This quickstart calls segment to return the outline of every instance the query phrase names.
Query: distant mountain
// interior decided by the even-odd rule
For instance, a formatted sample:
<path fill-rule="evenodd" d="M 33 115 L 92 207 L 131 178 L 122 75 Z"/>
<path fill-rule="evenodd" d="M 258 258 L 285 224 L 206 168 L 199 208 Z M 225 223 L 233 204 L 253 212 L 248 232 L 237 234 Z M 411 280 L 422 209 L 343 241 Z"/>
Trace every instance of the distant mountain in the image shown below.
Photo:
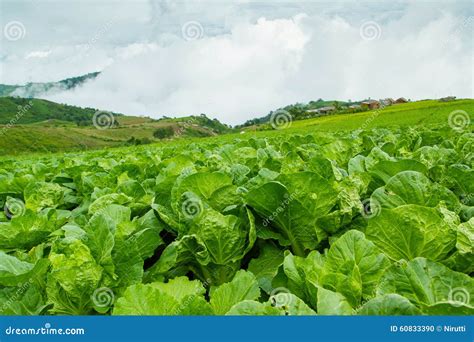
<path fill-rule="evenodd" d="M 28 83 L 25 85 L 8 85 L 0 84 L 0 97 L 10 96 L 14 96 L 26 98 L 35 98 L 56 93 L 67 90 L 70 90 L 82 85 L 87 82 L 96 78 L 101 72 L 94 72 L 84 75 L 66 79 L 57 82 L 35 83 Z"/>

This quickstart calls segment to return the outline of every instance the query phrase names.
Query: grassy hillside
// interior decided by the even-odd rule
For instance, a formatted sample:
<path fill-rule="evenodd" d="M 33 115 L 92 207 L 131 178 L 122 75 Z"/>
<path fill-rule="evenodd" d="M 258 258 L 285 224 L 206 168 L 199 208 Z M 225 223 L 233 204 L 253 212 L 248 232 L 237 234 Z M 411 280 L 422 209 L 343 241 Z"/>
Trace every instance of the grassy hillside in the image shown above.
<path fill-rule="evenodd" d="M 167 118 L 156 120 L 150 118 L 129 116 L 113 113 L 114 118 L 112 127 L 105 129 L 99 129 L 94 126 L 94 115 L 98 109 L 77 107 L 60 104 L 45 100 L 5 97 L 0 99 L 0 154 L 18 154 L 30 152 L 52 152 L 95 149 L 127 145 L 147 144 L 164 139 L 184 137 L 206 137 L 229 132 L 230 128 L 215 119 L 211 119 L 204 115 L 181 118 Z M 164 132 L 164 136 L 156 132 Z"/>
<path fill-rule="evenodd" d="M 402 128 L 406 128 L 417 125 L 437 126 L 440 125 L 446 126 L 451 129 L 448 125 L 448 116 L 454 111 L 460 110 L 468 113 L 471 119 L 471 128 L 474 117 L 474 99 L 465 99 L 451 102 L 439 102 L 435 100 L 421 101 L 396 105 L 380 110 L 375 110 L 351 114 L 332 115 L 310 119 L 293 121 L 285 129 L 273 129 L 269 124 L 265 124 L 241 129 L 239 133 L 229 134 L 223 136 L 207 138 L 214 142 L 225 140 L 230 141 L 237 138 L 242 139 L 265 137 L 272 137 L 276 135 L 297 134 L 309 134 L 315 132 L 327 132 L 348 131 L 360 129 L 368 129 L 380 127 L 388 127 L 397 126 Z"/>
<path fill-rule="evenodd" d="M 440 102 L 436 100 L 430 100 L 407 103 L 390 106 L 380 110 L 375 110 L 359 113 L 335 115 L 311 119 L 292 122 L 291 128 L 311 127 L 312 130 L 352 130 L 362 128 L 387 127 L 392 125 L 407 126 L 425 124 L 447 124 L 450 113 L 457 110 L 463 110 L 470 114 L 471 120 L 474 119 L 474 100 L 469 99 L 447 102 Z"/>
<path fill-rule="evenodd" d="M 82 108 L 39 99 L 30 99 L 15 97 L 0 97 L 0 124 L 6 124 L 10 123 L 17 124 L 28 124 L 42 122 L 48 120 L 58 120 L 72 122 L 83 125 L 92 125 L 92 119 L 94 115 L 98 110 L 93 108 Z M 113 113 L 118 117 L 122 114 Z"/>
<path fill-rule="evenodd" d="M 96 149 L 107 147 L 116 147 L 137 143 L 132 138 L 158 144 L 170 144 L 169 139 L 161 140 L 153 136 L 158 128 L 170 128 L 173 132 L 173 138 L 179 138 L 170 143 L 178 147 L 198 141 L 213 143 L 224 143 L 236 139 L 248 139 L 252 137 L 261 137 L 291 134 L 303 134 L 319 131 L 323 132 L 352 130 L 394 126 L 407 127 L 418 125 L 443 125 L 447 126 L 450 113 L 457 110 L 462 110 L 470 114 L 471 120 L 474 116 L 474 100 L 467 99 L 444 103 L 436 101 L 422 101 L 396 105 L 383 109 L 354 114 L 336 115 L 292 122 L 288 128 L 280 130 L 265 130 L 259 131 L 248 128 L 244 131 L 236 133 L 220 123 L 218 130 L 204 125 L 210 122 L 216 125 L 216 120 L 212 120 L 206 117 L 168 118 L 154 121 L 146 118 L 123 116 L 118 117 L 119 126 L 115 128 L 100 130 L 93 127 L 78 127 L 71 122 L 55 121 L 44 122 L 28 125 L 19 125 L 4 131 L 0 125 L 0 154 L 11 154 L 15 155 L 32 152 L 36 153 Z M 204 140 L 199 137 L 208 136 Z M 228 133 L 223 135 L 217 133 Z"/>

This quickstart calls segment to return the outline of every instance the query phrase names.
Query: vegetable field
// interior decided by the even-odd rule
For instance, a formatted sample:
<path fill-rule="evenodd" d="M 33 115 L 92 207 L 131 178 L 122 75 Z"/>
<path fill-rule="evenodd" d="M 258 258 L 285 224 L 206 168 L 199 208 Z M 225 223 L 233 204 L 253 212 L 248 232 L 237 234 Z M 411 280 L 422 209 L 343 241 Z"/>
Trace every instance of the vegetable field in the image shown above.
<path fill-rule="evenodd" d="M 0 160 L 0 205 L 5 209 L 0 216 L 0 315 L 64 314 L 69 315 L 350 315 L 474 315 L 474 136 L 469 125 L 462 130 L 446 126 L 414 126 L 406 128 L 368 128 L 328 133 L 293 129 L 288 133 L 212 139 L 189 143 L 115 149 L 84 153 Z"/>

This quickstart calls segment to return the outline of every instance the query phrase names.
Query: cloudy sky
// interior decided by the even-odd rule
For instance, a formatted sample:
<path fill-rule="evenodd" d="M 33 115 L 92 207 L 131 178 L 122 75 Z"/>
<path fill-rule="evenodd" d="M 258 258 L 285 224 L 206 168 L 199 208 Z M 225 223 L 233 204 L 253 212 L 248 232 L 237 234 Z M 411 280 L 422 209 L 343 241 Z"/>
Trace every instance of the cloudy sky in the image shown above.
<path fill-rule="evenodd" d="M 131 114 L 158 117 L 206 113 L 227 123 L 236 124 L 291 103 L 306 102 L 320 98 L 347 100 L 403 96 L 414 100 L 452 95 L 473 98 L 473 52 L 474 8 L 471 1 L 326 1 L 209 1 L 193 0 L 140 1 L 84 0 L 80 1 L 0 0 L 0 83 L 9 84 L 55 81 L 96 71 L 103 71 L 98 78 L 78 89 L 49 96 L 49 100 Z"/>

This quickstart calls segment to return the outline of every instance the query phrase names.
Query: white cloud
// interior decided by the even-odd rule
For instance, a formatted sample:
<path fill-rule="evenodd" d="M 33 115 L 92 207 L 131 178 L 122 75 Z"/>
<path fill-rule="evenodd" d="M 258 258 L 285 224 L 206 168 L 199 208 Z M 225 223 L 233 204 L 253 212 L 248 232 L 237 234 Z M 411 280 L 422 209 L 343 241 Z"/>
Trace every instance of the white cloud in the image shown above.
<path fill-rule="evenodd" d="M 199 1 L 180 5 L 174 2 L 163 1 L 158 3 L 145 3 L 129 11 L 142 14 L 138 21 L 114 8 L 112 25 L 95 20 L 92 11 L 88 19 L 92 24 L 81 37 L 73 35 L 72 44 L 53 44 L 49 42 L 21 54 L 10 51 L 3 56 L 2 65 L 6 66 L 5 80 L 49 81 L 103 69 L 99 78 L 79 89 L 49 97 L 55 101 L 139 115 L 174 116 L 205 113 L 229 123 L 236 124 L 287 104 L 318 99 L 354 99 L 404 96 L 415 99 L 453 95 L 472 98 L 472 21 L 466 26 L 467 10 L 463 2 L 458 7 L 447 3 L 434 10 L 429 4 L 407 5 L 398 3 L 386 4 L 385 11 L 379 12 L 376 5 L 329 6 L 321 3 L 284 4 L 233 2 L 215 4 L 215 11 L 208 11 L 208 2 Z M 181 36 L 181 24 L 198 20 L 203 26 L 203 40 L 185 41 Z M 365 41 L 360 35 L 360 25 L 367 21 L 376 21 L 380 27 L 380 38 Z M 24 59 L 24 55 L 51 50 L 47 57 Z"/>
<path fill-rule="evenodd" d="M 25 57 L 25 59 L 36 58 L 43 58 L 48 57 L 51 53 L 53 51 L 49 50 L 47 51 L 35 51 L 28 53 Z"/>

